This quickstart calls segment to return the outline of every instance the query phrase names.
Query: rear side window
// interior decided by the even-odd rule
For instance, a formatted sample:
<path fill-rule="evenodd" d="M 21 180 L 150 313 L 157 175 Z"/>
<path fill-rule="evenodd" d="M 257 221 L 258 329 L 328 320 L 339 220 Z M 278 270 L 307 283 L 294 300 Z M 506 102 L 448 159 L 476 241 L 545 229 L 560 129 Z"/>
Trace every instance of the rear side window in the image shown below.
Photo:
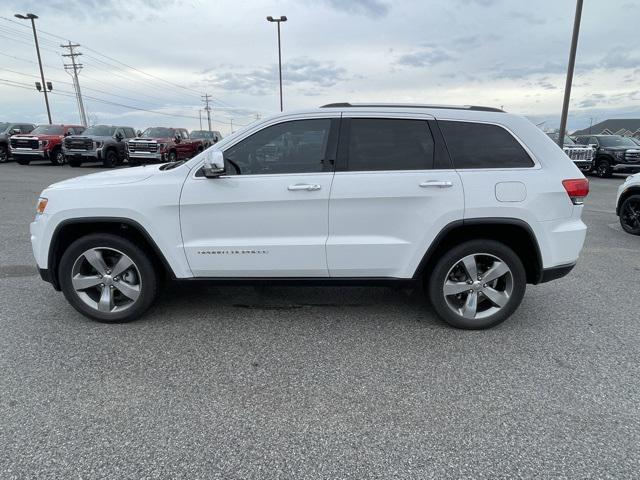
<path fill-rule="evenodd" d="M 413 170 L 432 169 L 434 153 L 434 142 L 427 122 L 420 120 L 388 119 L 351 119 L 348 152 L 348 171 Z"/>
<path fill-rule="evenodd" d="M 516 168 L 531 167 L 535 164 L 525 150 L 509 132 L 500 126 L 480 123 L 448 121 L 438 121 L 439 125 L 444 137 L 455 168 L 460 169 L 491 168 Z"/>

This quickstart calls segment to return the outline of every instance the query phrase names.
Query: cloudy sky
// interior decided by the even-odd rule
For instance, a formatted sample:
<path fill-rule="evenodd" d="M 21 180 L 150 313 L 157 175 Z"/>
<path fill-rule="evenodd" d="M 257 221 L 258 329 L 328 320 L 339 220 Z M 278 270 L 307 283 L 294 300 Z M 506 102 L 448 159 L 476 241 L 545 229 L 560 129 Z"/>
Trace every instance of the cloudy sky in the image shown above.
<path fill-rule="evenodd" d="M 298 0 L 294 1 L 222 0 L 3 0 L 0 9 L 0 120 L 47 121 L 42 96 L 32 85 L 38 74 L 33 40 L 28 22 L 14 18 L 14 12 L 36 12 L 46 78 L 55 85 L 50 99 L 54 121 L 71 123 L 79 120 L 70 77 L 63 71 L 60 45 L 67 39 L 81 44 L 83 69 L 79 77 L 91 123 L 120 123 L 142 128 L 151 125 L 168 125 L 198 128 L 201 92 L 213 95 L 214 128 L 226 133 L 234 126 L 243 125 L 278 110 L 276 26 L 264 20 L 267 15 L 286 15 L 290 20 L 282 25 L 284 94 L 285 110 L 318 106 L 327 102 L 349 101 L 411 102 L 503 106 L 506 110 L 522 114 L 547 127 L 558 127 L 575 4 L 575 0 Z M 640 0 L 585 0 L 569 122 L 571 130 L 612 117 L 640 117 Z"/>

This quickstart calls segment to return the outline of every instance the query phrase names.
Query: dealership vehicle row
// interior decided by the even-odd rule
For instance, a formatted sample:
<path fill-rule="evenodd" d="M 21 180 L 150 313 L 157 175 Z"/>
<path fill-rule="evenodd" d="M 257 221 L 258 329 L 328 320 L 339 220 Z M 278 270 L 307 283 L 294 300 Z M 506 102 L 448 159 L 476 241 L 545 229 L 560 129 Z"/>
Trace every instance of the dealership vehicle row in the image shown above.
<path fill-rule="evenodd" d="M 8 161 L 11 157 L 21 165 L 26 165 L 36 161 L 46 161 L 56 165 L 68 164 L 74 168 L 86 163 L 101 163 L 108 168 L 123 164 L 126 160 L 132 166 L 144 163 L 183 160 L 191 158 L 218 141 L 222 138 L 220 132 L 197 130 L 190 133 L 184 128 L 151 127 L 140 133 L 127 126 L 96 125 L 86 128 L 80 125 L 51 124 L 37 126 L 25 123 L 0 123 L 0 163 Z"/>

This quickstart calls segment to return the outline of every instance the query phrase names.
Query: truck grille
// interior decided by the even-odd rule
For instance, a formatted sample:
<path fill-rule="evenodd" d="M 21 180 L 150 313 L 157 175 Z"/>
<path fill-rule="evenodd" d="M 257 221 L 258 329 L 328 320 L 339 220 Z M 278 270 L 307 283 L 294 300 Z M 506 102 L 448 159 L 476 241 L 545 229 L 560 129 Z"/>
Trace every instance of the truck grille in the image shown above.
<path fill-rule="evenodd" d="M 67 149 L 82 150 L 93 150 L 93 141 L 90 139 L 85 139 L 83 138 L 79 139 L 69 138 L 65 138 L 65 146 Z"/>
<path fill-rule="evenodd" d="M 627 151 L 625 155 L 625 159 L 629 162 L 632 163 L 636 163 L 640 162 L 640 151 Z"/>
<path fill-rule="evenodd" d="M 39 143 L 37 139 L 19 138 L 11 138 L 10 140 L 12 148 L 23 148 L 38 149 Z"/>
<path fill-rule="evenodd" d="M 580 148 L 564 147 L 565 152 L 569 158 L 575 161 L 589 161 L 593 160 L 594 152 L 592 148 Z"/>
<path fill-rule="evenodd" d="M 141 152 L 150 153 L 154 153 L 158 151 L 158 144 L 154 142 L 129 142 L 128 147 L 130 153 Z"/>

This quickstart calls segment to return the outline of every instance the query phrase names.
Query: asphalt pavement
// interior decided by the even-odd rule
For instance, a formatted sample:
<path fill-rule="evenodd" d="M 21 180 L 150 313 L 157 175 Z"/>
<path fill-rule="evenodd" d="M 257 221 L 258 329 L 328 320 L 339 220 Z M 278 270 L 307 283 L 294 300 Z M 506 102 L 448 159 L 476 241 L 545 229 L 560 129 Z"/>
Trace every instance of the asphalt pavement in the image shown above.
<path fill-rule="evenodd" d="M 640 238 L 623 233 L 614 212 L 615 191 L 624 178 L 592 179 L 584 215 L 589 231 L 580 262 L 568 278 L 528 288 L 523 304 L 512 318 L 492 330 L 472 332 L 452 329 L 437 318 L 420 293 L 388 288 L 332 287 L 227 287 L 200 285 L 172 287 L 145 317 L 131 324 L 103 325 L 84 318 L 37 275 L 27 232 L 39 191 L 52 182 L 99 169 L 7 164 L 0 165 L 0 479 L 144 478 L 199 479 L 338 478 L 637 478 L 640 467 Z"/>

